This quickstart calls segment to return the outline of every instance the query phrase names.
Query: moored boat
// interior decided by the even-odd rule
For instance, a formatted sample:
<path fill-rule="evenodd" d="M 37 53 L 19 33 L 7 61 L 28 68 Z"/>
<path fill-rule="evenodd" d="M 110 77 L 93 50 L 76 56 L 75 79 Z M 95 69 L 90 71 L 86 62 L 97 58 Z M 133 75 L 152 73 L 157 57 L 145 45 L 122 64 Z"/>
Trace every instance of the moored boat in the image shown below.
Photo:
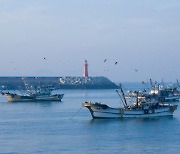
<path fill-rule="evenodd" d="M 88 108 L 91 114 L 93 119 L 103 119 L 122 118 L 139 118 L 156 117 L 169 116 L 173 116 L 173 112 L 177 109 L 177 105 L 164 104 L 152 103 L 145 103 L 138 107 L 134 106 L 129 106 L 126 108 L 115 108 L 109 107 L 107 104 L 93 103 L 86 102 L 82 104 L 83 106 Z"/>
<path fill-rule="evenodd" d="M 98 103 L 92 103 L 86 102 L 81 105 L 87 108 L 88 108 L 91 114 L 93 119 L 103 119 L 122 118 L 141 118 L 156 117 L 169 116 L 173 116 L 174 111 L 176 110 L 178 105 L 168 104 L 162 103 L 158 101 L 155 99 L 154 101 L 150 100 L 150 101 L 145 97 L 139 97 L 139 92 L 135 91 L 136 97 L 136 101 L 132 101 L 134 102 L 130 105 L 128 105 L 126 98 L 121 86 L 120 85 L 121 95 L 119 93 L 117 89 L 117 92 L 118 94 L 124 106 L 125 107 L 114 108 L 107 106 L 109 105 Z"/>
<path fill-rule="evenodd" d="M 19 94 L 7 92 L 1 92 L 1 94 L 5 96 L 8 102 L 23 102 L 38 101 L 61 101 L 63 97 L 64 94 L 47 95 L 40 95 L 42 96 L 34 94 L 33 95 Z"/>
<path fill-rule="evenodd" d="M 147 98 L 148 99 L 153 99 L 163 103 L 175 103 L 179 102 L 180 94 L 180 86 L 178 81 L 177 79 L 177 84 L 171 84 L 165 85 L 163 82 L 163 81 L 159 84 L 156 82 L 152 83 L 154 82 L 150 79 L 151 87 L 147 89 L 150 89 L 148 90 L 143 90 L 145 91 L 141 92 L 141 96 L 140 97 L 142 96 Z M 145 84 L 144 81 L 143 84 Z"/>
<path fill-rule="evenodd" d="M 40 87 L 36 90 L 28 90 L 21 92 L 6 91 L 2 91 L 1 94 L 5 96 L 8 102 L 22 102 L 39 101 L 61 101 L 64 95 L 65 94 L 52 94 L 52 89 L 48 87 Z"/>

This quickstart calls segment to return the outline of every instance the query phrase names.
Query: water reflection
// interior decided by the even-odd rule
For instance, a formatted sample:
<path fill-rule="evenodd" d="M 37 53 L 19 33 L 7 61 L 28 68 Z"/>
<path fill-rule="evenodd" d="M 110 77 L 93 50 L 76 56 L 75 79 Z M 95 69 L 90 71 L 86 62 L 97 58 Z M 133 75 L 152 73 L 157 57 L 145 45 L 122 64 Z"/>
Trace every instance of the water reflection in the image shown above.
<path fill-rule="evenodd" d="M 108 123 L 112 123 L 116 122 L 123 123 L 131 122 L 136 123 L 147 123 L 162 122 L 167 121 L 178 120 L 178 119 L 172 116 L 168 116 L 166 117 L 158 117 L 142 118 L 125 118 L 109 119 L 94 119 L 88 120 L 89 124 L 97 124 Z"/>

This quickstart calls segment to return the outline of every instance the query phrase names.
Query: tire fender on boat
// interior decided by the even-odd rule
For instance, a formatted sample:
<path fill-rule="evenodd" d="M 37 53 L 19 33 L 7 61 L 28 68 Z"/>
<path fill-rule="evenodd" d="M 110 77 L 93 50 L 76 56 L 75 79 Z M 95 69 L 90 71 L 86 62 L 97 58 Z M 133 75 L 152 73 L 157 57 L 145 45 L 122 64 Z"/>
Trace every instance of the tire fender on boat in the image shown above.
<path fill-rule="evenodd" d="M 148 108 L 147 110 L 146 108 L 144 111 L 144 114 L 148 114 L 149 112 Z"/>
<path fill-rule="evenodd" d="M 170 112 L 174 113 L 172 112 L 174 112 L 174 107 L 172 106 L 170 106 Z"/>
<path fill-rule="evenodd" d="M 120 113 L 122 118 L 124 114 L 124 109 L 122 108 L 120 108 Z"/>

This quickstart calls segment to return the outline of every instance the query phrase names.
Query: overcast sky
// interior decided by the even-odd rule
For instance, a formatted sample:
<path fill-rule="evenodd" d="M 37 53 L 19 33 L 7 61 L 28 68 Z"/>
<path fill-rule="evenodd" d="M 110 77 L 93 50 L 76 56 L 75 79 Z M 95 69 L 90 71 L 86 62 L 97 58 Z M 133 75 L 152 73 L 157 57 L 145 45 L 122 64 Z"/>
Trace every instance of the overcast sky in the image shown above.
<path fill-rule="evenodd" d="M 89 64 L 89 76 L 106 76 L 111 80 L 116 82 L 127 81 L 138 81 L 147 80 L 152 77 L 155 80 L 175 81 L 176 78 L 180 79 L 180 0 L 0 0 L 0 76 L 83 76 L 83 63 L 86 58 Z M 106 63 L 103 59 L 107 59 Z M 117 60 L 117 65 L 114 64 Z"/>

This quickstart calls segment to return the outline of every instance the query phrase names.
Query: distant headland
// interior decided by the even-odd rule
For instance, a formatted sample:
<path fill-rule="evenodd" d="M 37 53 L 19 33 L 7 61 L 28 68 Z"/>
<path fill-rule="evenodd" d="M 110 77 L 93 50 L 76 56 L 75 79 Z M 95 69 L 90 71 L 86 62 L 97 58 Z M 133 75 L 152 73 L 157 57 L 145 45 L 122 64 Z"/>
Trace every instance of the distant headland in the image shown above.
<path fill-rule="evenodd" d="M 7 90 L 5 89 L 12 90 L 22 90 L 26 89 L 25 84 L 27 84 L 35 88 L 39 86 L 52 86 L 56 88 L 57 89 L 115 89 L 119 87 L 114 83 L 107 78 L 102 76 L 96 77 L 76 77 L 66 76 L 64 77 L 0 77 L 0 89 L 3 90 Z M 23 82 L 25 81 L 26 83 Z"/>

